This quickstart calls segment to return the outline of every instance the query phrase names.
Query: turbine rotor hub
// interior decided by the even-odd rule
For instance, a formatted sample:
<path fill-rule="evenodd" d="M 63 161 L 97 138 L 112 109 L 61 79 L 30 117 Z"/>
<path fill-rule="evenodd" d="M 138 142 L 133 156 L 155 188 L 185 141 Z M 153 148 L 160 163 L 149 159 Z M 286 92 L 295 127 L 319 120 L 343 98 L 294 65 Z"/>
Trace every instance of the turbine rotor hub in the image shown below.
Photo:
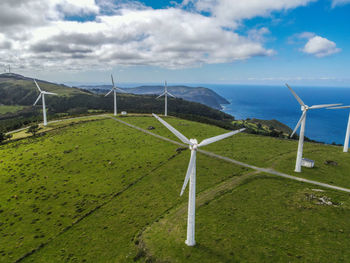
<path fill-rule="evenodd" d="M 190 150 L 197 150 L 198 146 L 198 141 L 195 139 L 190 139 L 190 142 L 193 144 L 189 146 Z"/>
<path fill-rule="evenodd" d="M 309 106 L 307 105 L 303 105 L 305 106 L 301 106 L 301 111 L 304 111 L 307 110 L 305 111 L 309 110 Z"/>

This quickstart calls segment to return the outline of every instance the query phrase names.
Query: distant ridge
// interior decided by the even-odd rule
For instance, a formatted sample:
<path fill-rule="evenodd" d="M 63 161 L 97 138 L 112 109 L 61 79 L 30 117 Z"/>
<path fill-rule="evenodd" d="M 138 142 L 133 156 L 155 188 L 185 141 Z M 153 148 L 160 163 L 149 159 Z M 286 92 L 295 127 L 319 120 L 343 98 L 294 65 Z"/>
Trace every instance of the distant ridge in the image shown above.
<path fill-rule="evenodd" d="M 168 86 L 168 91 L 175 96 L 186 100 L 200 103 L 211 107 L 217 109 L 221 110 L 223 109 L 222 105 L 226 104 L 230 104 L 230 102 L 212 90 L 208 88 L 202 87 L 192 87 L 181 85 L 175 86 Z M 158 85 L 160 86 L 142 86 L 131 88 L 123 88 L 126 92 L 139 95 L 158 95 L 162 94 L 164 90 L 164 86 Z M 102 93 L 111 88 L 111 85 L 98 85 L 92 86 L 86 85 L 84 86 L 80 86 L 80 88 L 85 89 L 92 91 L 96 93 Z"/>

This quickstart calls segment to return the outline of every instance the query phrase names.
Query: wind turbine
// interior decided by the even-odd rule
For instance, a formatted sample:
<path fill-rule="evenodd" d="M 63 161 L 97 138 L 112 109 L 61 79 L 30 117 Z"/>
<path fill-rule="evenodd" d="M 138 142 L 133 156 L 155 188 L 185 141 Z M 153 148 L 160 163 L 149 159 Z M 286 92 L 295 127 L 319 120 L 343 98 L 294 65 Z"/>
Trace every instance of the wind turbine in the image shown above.
<path fill-rule="evenodd" d="M 349 143 L 350 127 L 350 113 L 349 111 L 349 115 L 347 127 L 345 139 L 344 143 L 343 152 L 348 152 Z M 327 109 L 345 109 L 350 108 L 350 106 L 341 106 L 339 107 L 332 107 Z"/>
<path fill-rule="evenodd" d="M 167 96 L 170 95 L 170 96 L 175 98 L 175 96 L 168 92 L 167 89 L 167 83 L 165 80 L 164 91 L 164 92 L 155 99 L 157 99 L 163 96 L 165 96 L 165 112 L 164 116 L 167 116 Z"/>
<path fill-rule="evenodd" d="M 40 88 L 35 79 L 33 79 L 40 93 L 38 97 L 34 103 L 33 106 L 35 106 L 40 99 L 41 97 L 42 99 L 43 112 L 43 116 L 44 126 L 48 125 L 47 124 L 46 112 L 45 99 L 45 95 L 58 95 L 55 93 L 50 92 L 42 91 Z"/>
<path fill-rule="evenodd" d="M 119 91 L 125 93 L 125 91 L 121 90 L 122 89 L 116 87 L 114 83 L 113 75 L 111 73 L 111 77 L 112 83 L 113 85 L 111 90 L 105 95 L 105 97 L 109 95 L 112 91 L 114 94 L 114 116 L 117 116 L 117 106 L 116 91 Z"/>
<path fill-rule="evenodd" d="M 153 113 L 153 116 L 159 121 L 167 128 L 184 143 L 189 145 L 191 152 L 191 156 L 183 186 L 181 190 L 180 196 L 182 196 L 185 189 L 190 180 L 189 191 L 188 216 L 187 225 L 187 238 L 185 242 L 188 246 L 195 246 L 195 198 L 196 176 L 196 158 L 197 148 L 210 144 L 241 132 L 245 130 L 245 127 L 239 130 L 233 131 L 220 135 L 210 138 L 203 140 L 199 145 L 196 139 L 188 139 L 182 134 L 169 124 Z"/>
<path fill-rule="evenodd" d="M 296 161 L 295 172 L 301 172 L 301 166 L 303 149 L 305 126 L 307 111 L 311 109 L 319 109 L 324 108 L 341 105 L 342 104 L 331 104 L 315 105 L 311 106 L 305 105 L 303 101 L 300 98 L 288 84 L 286 84 L 286 85 L 301 106 L 301 108 L 302 114 L 299 120 L 290 137 L 292 137 L 295 133 L 299 127 L 301 125 L 299 137 L 298 149 Z"/>

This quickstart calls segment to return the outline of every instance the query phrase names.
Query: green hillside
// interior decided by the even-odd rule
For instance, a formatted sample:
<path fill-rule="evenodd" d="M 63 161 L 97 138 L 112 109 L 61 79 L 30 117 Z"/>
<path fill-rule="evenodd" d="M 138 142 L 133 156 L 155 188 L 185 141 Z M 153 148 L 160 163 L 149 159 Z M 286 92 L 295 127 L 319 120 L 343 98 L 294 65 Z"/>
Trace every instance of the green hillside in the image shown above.
<path fill-rule="evenodd" d="M 34 108 L 32 105 L 38 96 L 39 93 L 32 79 L 20 75 L 19 74 L 0 74 L 0 104 L 6 107 L 17 107 L 17 110 L 8 111 L 0 107 L 0 130 L 8 131 L 20 128 L 31 123 L 42 121 L 42 112 L 41 101 Z M 57 93 L 60 96 L 47 96 L 45 97 L 49 120 L 61 118 L 64 116 L 74 116 L 96 112 L 113 112 L 113 96 L 96 95 L 87 91 L 38 80 L 38 83 L 43 90 Z M 232 123 L 234 117 L 199 103 L 192 102 L 179 98 L 168 98 L 168 110 L 169 114 L 183 118 L 212 124 L 227 128 L 229 127 L 233 128 Z M 126 111 L 130 113 L 164 113 L 164 99 L 156 99 L 156 95 L 138 95 L 128 94 L 118 94 L 117 98 L 118 106 L 118 111 Z"/>
<path fill-rule="evenodd" d="M 18 104 L 19 105 L 30 105 L 34 103 L 33 98 L 38 97 L 39 93 L 32 79 L 19 75 L 11 73 L 7 73 L 3 74 L 0 74 L 0 103 L 8 105 Z M 36 80 L 42 90 L 56 93 L 60 96 L 72 96 L 80 94 L 87 94 L 84 91 L 76 88 L 71 88 L 64 85 L 60 85 L 40 80 Z"/>
<path fill-rule="evenodd" d="M 183 198 L 179 196 L 190 154 L 188 150 L 179 151 L 178 146 L 132 128 L 106 117 L 68 125 L 63 122 L 54 124 L 54 129 L 38 137 L 30 137 L 0 146 L 0 262 L 215 262 L 330 262 L 349 262 L 350 256 L 348 252 L 350 229 L 350 195 L 344 193 L 265 174 L 199 153 L 197 171 L 197 197 L 196 234 L 197 246 L 190 248 L 185 245 L 187 209 L 187 191 Z M 347 154 L 341 153 L 341 148 L 310 143 L 305 143 L 305 156 L 316 160 L 315 169 L 303 169 L 303 173 L 297 175 L 293 172 L 297 142 L 242 133 L 202 149 L 262 167 L 270 167 L 286 173 L 340 186 L 350 187 L 350 181 L 346 176 L 350 168 Z M 167 118 L 168 122 L 189 137 L 201 140 L 226 131 L 218 127 L 176 118 Z M 156 120 L 150 117 L 125 117 L 119 119 L 146 129 L 153 126 L 152 132 L 176 140 L 173 135 Z M 330 159 L 337 162 L 337 166 L 327 165 L 323 162 Z"/>
<path fill-rule="evenodd" d="M 4 115 L 5 114 L 10 113 L 14 113 L 19 111 L 23 109 L 24 107 L 25 106 L 13 105 L 1 105 L 0 103 L 0 114 Z"/>

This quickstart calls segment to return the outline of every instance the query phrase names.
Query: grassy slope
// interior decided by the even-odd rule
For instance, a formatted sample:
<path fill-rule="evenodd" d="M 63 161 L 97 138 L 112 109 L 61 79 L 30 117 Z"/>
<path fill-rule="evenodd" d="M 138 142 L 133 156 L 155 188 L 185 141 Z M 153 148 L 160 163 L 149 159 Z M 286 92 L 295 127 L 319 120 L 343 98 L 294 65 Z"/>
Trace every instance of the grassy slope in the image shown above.
<path fill-rule="evenodd" d="M 197 192 L 199 208 L 197 215 L 197 240 L 199 245 L 193 249 L 184 246 L 187 196 L 178 197 L 188 162 L 189 150 L 176 155 L 176 146 L 141 133 L 109 119 L 81 124 L 49 132 L 46 136 L 34 139 L 28 138 L 16 143 L 0 146 L 0 205 L 0 236 L 5 242 L 0 242 L 0 262 L 11 262 L 52 238 L 44 247 L 24 260 L 31 262 L 82 262 L 122 262 L 145 261 L 147 257 L 141 248 L 144 244 L 151 259 L 161 260 L 199 262 L 197 261 L 218 262 L 238 260 L 245 261 L 281 261 L 285 259 L 305 261 L 322 261 L 328 252 L 337 262 L 348 261 L 347 249 L 350 232 L 348 221 L 349 215 L 349 195 L 331 191 L 316 194 L 325 195 L 342 204 L 338 206 L 321 206 L 305 199 L 312 186 L 283 179 L 254 179 L 256 175 L 244 175 L 252 171 L 198 154 Z M 277 165 L 272 156 L 287 145 L 295 151 L 296 142 L 251 135 L 241 134 L 206 148 L 228 156 L 233 152 L 233 157 L 263 166 Z M 221 128 L 169 118 L 167 120 L 187 136 L 202 139 L 225 132 Z M 139 117 L 129 117 L 124 120 L 145 128 L 151 125 L 157 128 L 152 132 L 175 138 L 153 118 Z M 328 156 L 337 157 L 338 147 L 328 147 L 314 153 L 318 155 L 328 151 Z M 341 173 L 343 166 L 333 167 L 339 180 L 348 185 L 348 179 Z M 312 152 L 318 145 L 308 144 Z M 284 164 L 286 154 L 279 156 Z M 254 147 L 260 150 L 255 154 Z"/>
<path fill-rule="evenodd" d="M 43 133 L 56 129 L 57 129 L 70 125 L 72 125 L 86 121 L 89 121 L 103 118 L 107 118 L 109 117 L 95 116 L 82 116 L 84 117 L 74 118 L 76 119 L 70 118 L 53 121 L 46 126 L 43 125 L 43 123 L 39 123 L 39 129 L 37 133 L 39 136 L 42 132 Z M 12 133 L 11 134 L 12 136 L 10 140 L 22 139 L 28 137 L 32 136 L 32 134 L 28 133 L 28 129 L 23 129 L 23 130 Z"/>
<path fill-rule="evenodd" d="M 156 259 L 161 262 L 330 262 L 350 262 L 350 255 L 347 249 L 350 245 L 350 225 L 348 219 L 350 215 L 350 197 L 341 193 L 330 191 L 319 193 L 313 191 L 306 186 L 296 182 L 283 179 L 267 177 L 263 177 L 253 180 L 248 180 L 237 188 L 203 204 L 197 210 L 196 216 L 197 246 L 188 249 L 184 244 L 186 229 L 186 213 L 179 213 L 171 211 L 169 215 L 157 223 L 148 228 L 142 237 L 143 245 L 148 251 L 148 257 Z M 342 203 L 342 206 L 326 206 L 317 204 L 317 200 L 311 200 L 307 198 L 310 194 L 330 197 L 333 202 Z"/>
<path fill-rule="evenodd" d="M 255 119 L 251 119 L 249 120 L 239 120 L 231 122 L 234 124 L 243 125 L 244 125 L 244 127 L 250 128 L 256 132 L 260 132 L 271 133 L 270 127 L 273 127 L 276 131 L 280 132 L 281 131 L 284 136 L 288 136 L 294 131 L 287 126 L 280 122 L 276 120 L 265 120 Z M 258 126 L 259 122 L 261 124 L 261 128 L 259 130 Z"/>
<path fill-rule="evenodd" d="M 25 106 L 15 105 L 0 105 L 0 115 L 3 114 L 9 113 L 13 113 L 23 109 L 24 107 Z"/>
<path fill-rule="evenodd" d="M 38 96 L 39 92 L 36 87 L 34 81 L 27 79 L 21 79 L 3 78 L 4 77 L 0 78 L 0 87 L 5 89 L 8 90 L 15 89 L 16 87 L 20 87 L 28 91 L 33 91 L 33 90 L 37 91 Z M 84 94 L 84 92 L 78 89 L 72 88 L 70 88 L 66 86 L 37 80 L 37 82 L 42 90 L 43 90 L 56 93 L 60 96 L 70 96 L 76 94 Z"/>
<path fill-rule="evenodd" d="M 203 149 L 250 164 L 262 167 L 270 167 L 285 173 L 327 183 L 350 188 L 350 180 L 346 176 L 350 170 L 349 153 L 342 153 L 342 148 L 338 146 L 333 146 L 311 143 L 304 143 L 304 157 L 315 160 L 315 169 L 302 168 L 302 173 L 295 173 L 294 171 L 297 146 L 298 141 L 292 140 L 278 139 L 274 138 L 249 134 L 239 134 L 230 138 L 205 147 Z M 200 141 L 204 138 L 226 132 L 226 130 L 215 127 L 197 123 L 192 123 L 185 120 L 176 119 L 171 117 L 166 120 L 189 138 L 196 138 Z M 156 129 L 152 132 L 177 140 L 177 138 L 172 134 L 154 118 L 144 118 L 140 119 L 136 118 L 125 118 L 124 120 L 144 128 L 153 125 Z M 323 162 L 327 160 L 332 160 L 337 162 L 338 166 L 327 165 Z"/>
<path fill-rule="evenodd" d="M 78 255 L 80 259 L 85 257 L 99 259 L 102 253 L 104 257 L 112 259 L 119 255 L 120 259 L 124 258 L 129 252 L 138 253 L 131 239 L 135 234 L 162 214 L 170 206 L 180 200 L 178 197 L 187 163 L 189 152 L 184 152 L 167 164 L 168 158 L 174 155 L 177 147 L 133 130 L 112 120 L 105 120 L 78 125 L 48 133 L 48 135 L 37 139 L 27 139 L 0 147 L 2 164 L 0 174 L 1 225 L 2 244 L 0 250 L 0 261 L 7 262 L 18 258 L 54 237 L 102 203 L 109 201 L 114 193 L 121 192 L 126 193 L 117 196 L 110 203 L 82 221 L 70 230 L 61 235 L 33 257 L 35 262 L 41 260 L 46 263 L 50 254 L 53 261 L 57 256 L 65 258 L 71 254 Z M 199 191 L 231 176 L 240 174 L 247 170 L 202 156 L 198 161 L 204 163 L 199 171 L 201 175 L 201 184 Z M 103 226 L 109 229 L 108 233 L 112 241 L 95 231 Z M 169 166 L 149 175 L 150 171 L 164 163 Z M 144 180 L 132 187 L 129 185 L 146 175 Z M 84 246 L 75 246 L 79 240 L 84 240 Z M 110 246 L 116 245 L 120 248 L 112 250 Z M 130 186 L 130 191 L 125 191 Z M 123 249 L 121 244 L 126 244 Z"/>

